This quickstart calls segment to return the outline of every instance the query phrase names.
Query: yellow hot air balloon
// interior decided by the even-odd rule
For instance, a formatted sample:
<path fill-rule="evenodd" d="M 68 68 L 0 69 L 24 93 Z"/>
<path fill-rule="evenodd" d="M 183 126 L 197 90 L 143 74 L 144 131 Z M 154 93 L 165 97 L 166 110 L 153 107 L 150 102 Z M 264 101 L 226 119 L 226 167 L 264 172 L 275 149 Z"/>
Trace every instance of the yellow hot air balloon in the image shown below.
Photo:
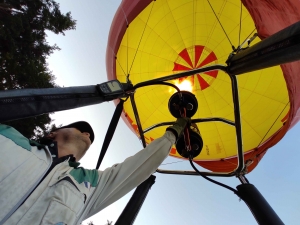
<path fill-rule="evenodd" d="M 125 83 L 129 81 L 134 85 L 143 82 L 182 72 L 219 64 L 225 65 L 229 55 L 258 42 L 262 39 L 296 21 L 295 17 L 265 30 L 264 17 L 272 18 L 270 6 L 261 9 L 250 1 L 230 0 L 161 0 L 153 1 L 123 0 L 116 14 L 111 28 L 107 50 L 107 65 L 108 79 L 116 79 Z M 268 148 L 278 142 L 292 125 L 298 121 L 297 116 L 298 99 L 293 97 L 294 92 L 299 93 L 299 88 L 291 89 L 299 79 L 294 72 L 288 72 L 290 67 L 282 68 L 277 66 L 266 69 L 247 73 L 237 76 L 243 143 L 243 151 L 248 173 L 255 167 Z M 229 121 L 235 121 L 231 79 L 223 70 L 215 70 L 196 74 L 169 81 L 182 90 L 190 91 L 196 96 L 198 103 L 198 109 L 192 119 L 203 118 L 223 118 Z M 231 172 L 237 167 L 237 140 L 235 127 L 225 123 L 217 122 L 205 122 L 197 124 L 202 136 L 204 144 L 202 151 L 194 160 L 198 164 L 214 172 Z M 145 129 L 161 122 L 175 120 L 168 108 L 169 99 L 177 91 L 173 88 L 160 85 L 138 88 L 135 93 L 135 100 L 142 128 Z M 131 129 L 139 136 L 135 114 L 130 101 L 125 101 L 123 118 Z M 166 128 L 162 126 L 151 130 L 144 134 L 146 142 L 149 143 L 162 135 Z M 182 158 L 174 146 L 169 155 L 175 157 Z M 268 4 L 257 0 L 257 4 Z M 270 26 L 271 18 L 268 22 Z"/>

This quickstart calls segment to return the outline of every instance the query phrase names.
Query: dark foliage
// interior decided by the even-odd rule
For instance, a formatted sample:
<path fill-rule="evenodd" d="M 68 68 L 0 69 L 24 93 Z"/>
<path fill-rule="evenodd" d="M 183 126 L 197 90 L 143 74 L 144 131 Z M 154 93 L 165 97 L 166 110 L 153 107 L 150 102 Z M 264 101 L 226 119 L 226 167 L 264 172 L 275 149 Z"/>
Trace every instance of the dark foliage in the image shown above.
<path fill-rule="evenodd" d="M 56 34 L 63 34 L 67 30 L 75 29 L 76 25 L 76 21 L 72 19 L 70 12 L 62 14 L 59 9 L 59 4 L 52 0 L 0 0 L 0 90 L 4 90 L 30 88 L 50 88 L 58 86 L 54 83 L 55 78 L 51 71 L 48 70 L 46 59 L 54 51 L 60 48 L 56 45 L 50 45 L 46 40 L 46 31 L 50 31 Z M 41 134 L 41 130 L 49 130 L 51 121 L 49 113 L 41 116 L 5 123 L 13 126 L 25 136 L 29 138 L 37 138 Z"/>

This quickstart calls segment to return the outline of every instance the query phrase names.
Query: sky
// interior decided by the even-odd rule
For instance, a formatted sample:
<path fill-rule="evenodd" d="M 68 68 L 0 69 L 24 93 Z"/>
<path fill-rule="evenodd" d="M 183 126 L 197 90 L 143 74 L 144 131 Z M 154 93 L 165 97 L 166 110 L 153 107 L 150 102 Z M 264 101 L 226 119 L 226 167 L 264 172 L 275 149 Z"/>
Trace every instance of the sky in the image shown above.
<path fill-rule="evenodd" d="M 193 225 L 200 224 L 210 225 L 223 224 L 241 224 L 245 225 L 256 224 L 255 220 L 245 203 L 228 190 L 211 183 L 199 177 L 161 174 L 156 174 L 156 182 L 152 187 L 136 219 L 134 224 L 178 225 L 187 224 Z M 53 53 L 48 59 L 48 66 L 56 77 L 56 83 L 62 87 L 94 85 L 107 81 L 105 62 L 105 57 L 108 35 L 112 19 L 121 1 L 117 0 L 105 1 L 77 1 L 65 0 L 59 1 L 61 12 L 71 12 L 72 16 L 77 22 L 76 30 L 65 32 L 65 36 L 48 33 L 47 41 L 51 44 L 55 43 L 62 49 Z M 299 212 L 300 206 L 300 181 L 298 160 L 300 156 L 299 148 L 300 144 L 300 125 L 295 125 L 278 144 L 270 149 L 255 170 L 246 176 L 252 184 L 256 186 L 285 224 L 293 225 L 299 224 L 300 216 Z M 82 120 L 88 121 L 93 127 L 95 134 L 95 141 L 81 162 L 82 166 L 89 169 L 95 168 L 105 135 L 115 108 L 114 102 L 107 102 L 102 104 L 54 113 L 52 117 L 55 124 L 68 124 L 75 121 Z M 121 119 L 114 136 L 100 168 L 101 170 L 120 162 L 142 149 L 142 145 L 138 138 L 131 131 Z M 131 192 L 122 198 L 97 214 L 82 223 L 85 224 L 92 220 L 96 225 L 106 225 L 107 220 L 115 222 L 133 193 Z M 165 169 L 192 170 L 188 162 L 169 157 L 159 167 Z M 240 182 L 236 177 L 215 179 L 235 188 Z"/>

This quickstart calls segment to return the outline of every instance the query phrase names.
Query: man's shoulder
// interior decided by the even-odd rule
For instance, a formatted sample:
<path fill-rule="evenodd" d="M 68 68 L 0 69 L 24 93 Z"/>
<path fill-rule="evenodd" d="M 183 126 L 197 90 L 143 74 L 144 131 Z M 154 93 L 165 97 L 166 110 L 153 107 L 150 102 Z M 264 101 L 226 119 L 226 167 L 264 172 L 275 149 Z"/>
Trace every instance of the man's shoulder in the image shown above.
<path fill-rule="evenodd" d="M 91 187 L 96 187 L 98 182 L 99 177 L 99 173 L 98 170 L 94 169 L 86 169 L 82 167 L 76 167 L 78 168 L 74 168 L 70 171 L 70 175 L 79 183 L 87 182 L 90 183 Z"/>
<path fill-rule="evenodd" d="M 29 141 L 30 140 L 25 137 L 18 131 L 12 127 L 4 124 L 0 124 L 0 135 L 1 135 L 6 138 L 10 140 L 17 145 L 29 151 L 31 151 L 31 146 Z"/>

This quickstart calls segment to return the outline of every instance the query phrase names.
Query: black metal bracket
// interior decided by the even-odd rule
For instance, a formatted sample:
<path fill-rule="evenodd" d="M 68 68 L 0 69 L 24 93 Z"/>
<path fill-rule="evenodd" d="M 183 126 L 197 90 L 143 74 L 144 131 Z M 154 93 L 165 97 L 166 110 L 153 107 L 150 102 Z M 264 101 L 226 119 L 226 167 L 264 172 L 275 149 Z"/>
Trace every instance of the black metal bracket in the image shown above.
<path fill-rule="evenodd" d="M 213 122 L 218 121 L 235 127 L 236 131 L 237 143 L 237 147 L 238 165 L 236 169 L 228 173 L 216 172 L 202 172 L 200 173 L 206 176 L 216 176 L 225 177 L 238 176 L 244 173 L 244 168 L 245 168 L 243 148 L 242 142 L 241 121 L 239 101 L 238 88 L 237 80 L 236 76 L 228 74 L 231 80 L 233 102 L 234 106 L 234 115 L 235 121 L 231 121 L 224 118 L 215 117 L 211 118 L 201 118 L 192 120 L 193 123 L 206 122 Z M 139 88 L 164 82 L 196 74 L 201 73 L 217 70 L 221 70 L 227 73 L 227 67 L 223 65 L 213 65 L 179 73 L 151 80 L 137 84 L 133 87 L 135 90 Z M 163 122 L 152 126 L 143 130 L 140 120 L 139 115 L 136 104 L 134 98 L 134 92 L 132 92 L 130 96 L 131 102 L 132 107 L 134 112 L 135 118 L 140 136 L 142 142 L 144 147 L 146 147 L 146 143 L 144 135 L 147 132 L 157 127 L 163 126 L 172 124 L 169 122 Z M 158 173 L 168 174 L 189 175 L 199 175 L 196 171 L 185 171 L 167 170 L 157 169 Z"/>

